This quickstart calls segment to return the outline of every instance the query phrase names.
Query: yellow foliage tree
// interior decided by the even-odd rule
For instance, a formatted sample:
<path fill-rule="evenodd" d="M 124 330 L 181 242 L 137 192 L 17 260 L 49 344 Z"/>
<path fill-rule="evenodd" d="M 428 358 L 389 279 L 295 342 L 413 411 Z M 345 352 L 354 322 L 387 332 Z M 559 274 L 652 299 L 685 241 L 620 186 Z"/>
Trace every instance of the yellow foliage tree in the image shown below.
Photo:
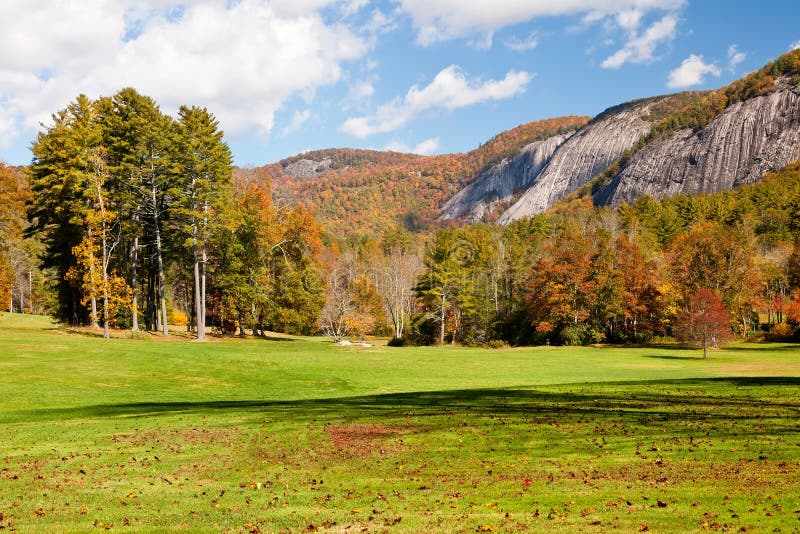
<path fill-rule="evenodd" d="M 72 251 L 77 263 L 68 270 L 66 278 L 79 286 L 83 295 L 82 303 L 85 307 L 93 298 L 97 300 L 107 293 L 108 298 L 108 321 L 110 325 L 117 326 L 120 319 L 135 311 L 131 309 L 132 295 L 132 290 L 123 277 L 117 275 L 115 271 L 109 272 L 104 283 L 103 276 L 103 270 L 98 253 L 100 246 L 93 238 L 88 235 L 83 238 L 80 244 L 74 247 Z M 92 316 L 92 323 L 100 323 L 100 318 Z"/>

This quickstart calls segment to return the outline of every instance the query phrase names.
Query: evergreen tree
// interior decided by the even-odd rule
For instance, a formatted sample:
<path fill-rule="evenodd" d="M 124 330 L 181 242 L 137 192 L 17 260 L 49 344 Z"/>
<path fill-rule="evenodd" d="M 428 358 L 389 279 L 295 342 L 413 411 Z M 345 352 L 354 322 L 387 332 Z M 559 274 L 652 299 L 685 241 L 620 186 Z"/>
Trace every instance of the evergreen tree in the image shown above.
<path fill-rule="evenodd" d="M 216 216 L 229 198 L 231 182 L 232 162 L 230 149 L 225 142 L 217 120 L 204 108 L 181 106 L 173 145 L 173 170 L 178 188 L 174 193 L 180 198 L 173 210 L 183 244 L 190 249 L 193 268 L 194 290 L 194 311 L 198 340 L 205 340 L 208 249 L 207 243 L 214 230 Z"/>

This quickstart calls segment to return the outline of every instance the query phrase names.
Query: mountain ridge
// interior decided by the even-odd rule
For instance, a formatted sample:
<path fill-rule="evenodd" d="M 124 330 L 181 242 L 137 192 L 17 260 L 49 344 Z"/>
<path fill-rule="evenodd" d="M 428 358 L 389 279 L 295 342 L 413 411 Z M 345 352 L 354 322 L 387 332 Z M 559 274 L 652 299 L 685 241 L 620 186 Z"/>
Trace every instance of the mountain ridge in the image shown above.
<path fill-rule="evenodd" d="M 800 51 L 792 51 L 732 83 L 713 91 L 693 91 L 643 98 L 611 106 L 593 118 L 570 116 L 527 123 L 498 134 L 471 152 L 431 156 L 358 149 L 325 149 L 299 154 L 266 166 L 278 201 L 309 204 L 326 230 L 336 237 L 379 233 L 395 225 L 414 231 L 424 231 L 436 224 L 496 220 L 503 224 L 544 211 L 563 199 L 590 195 L 598 205 L 631 202 L 644 193 L 658 198 L 685 192 L 713 192 L 760 180 L 764 173 L 777 170 L 800 157 L 800 81 Z M 714 170 L 708 177 L 697 177 L 708 169 Z M 720 121 L 729 125 L 720 129 Z"/>

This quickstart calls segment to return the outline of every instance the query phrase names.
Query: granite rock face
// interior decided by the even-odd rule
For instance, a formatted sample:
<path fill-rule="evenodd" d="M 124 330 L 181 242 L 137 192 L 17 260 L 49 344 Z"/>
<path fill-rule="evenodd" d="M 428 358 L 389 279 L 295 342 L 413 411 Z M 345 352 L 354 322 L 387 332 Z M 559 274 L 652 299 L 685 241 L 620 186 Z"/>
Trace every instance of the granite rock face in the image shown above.
<path fill-rule="evenodd" d="M 476 178 L 444 204 L 441 210 L 440 220 L 463 219 L 469 222 L 476 222 L 482 220 L 485 214 L 492 212 L 496 204 L 509 202 L 514 195 L 530 186 L 548 162 L 558 147 L 562 145 L 574 132 L 569 132 L 528 144 L 517 155 L 510 159 L 505 159 L 480 173 Z"/>
<path fill-rule="evenodd" d="M 768 95 L 757 97 L 732 105 L 700 131 L 680 130 L 666 138 L 654 141 L 633 155 L 625 166 L 609 185 L 599 191 L 594 197 L 595 203 L 615 205 L 633 201 L 646 194 L 658 199 L 679 194 L 715 193 L 758 181 L 768 172 L 775 171 L 800 158 L 800 88 L 783 82 L 781 89 Z"/>
<path fill-rule="evenodd" d="M 312 179 L 323 173 L 331 168 L 332 160 L 329 158 L 325 158 L 320 161 L 317 161 L 309 159 L 301 159 L 294 162 L 283 167 L 284 172 L 293 177 L 297 178 Z"/>
<path fill-rule="evenodd" d="M 497 221 L 501 224 L 507 224 L 517 219 L 534 215 L 542 212 L 558 200 L 579 188 L 614 162 L 627 150 L 631 148 L 641 136 L 647 134 L 651 127 L 651 123 L 647 118 L 654 102 L 650 101 L 603 117 L 586 125 L 558 147 L 552 157 L 519 200 L 506 211 Z"/>

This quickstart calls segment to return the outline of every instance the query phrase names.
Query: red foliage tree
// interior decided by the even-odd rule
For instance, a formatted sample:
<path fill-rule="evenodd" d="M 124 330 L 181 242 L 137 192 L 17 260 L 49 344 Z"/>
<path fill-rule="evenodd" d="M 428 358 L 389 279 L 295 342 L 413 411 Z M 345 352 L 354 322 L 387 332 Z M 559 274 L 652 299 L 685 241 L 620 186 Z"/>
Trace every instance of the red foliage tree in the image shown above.
<path fill-rule="evenodd" d="M 709 342 L 715 346 L 731 336 L 730 321 L 728 313 L 720 297 L 707 288 L 700 288 L 690 296 L 687 307 L 676 316 L 676 335 L 679 339 L 702 346 L 704 359 L 707 359 L 707 350 Z"/>

